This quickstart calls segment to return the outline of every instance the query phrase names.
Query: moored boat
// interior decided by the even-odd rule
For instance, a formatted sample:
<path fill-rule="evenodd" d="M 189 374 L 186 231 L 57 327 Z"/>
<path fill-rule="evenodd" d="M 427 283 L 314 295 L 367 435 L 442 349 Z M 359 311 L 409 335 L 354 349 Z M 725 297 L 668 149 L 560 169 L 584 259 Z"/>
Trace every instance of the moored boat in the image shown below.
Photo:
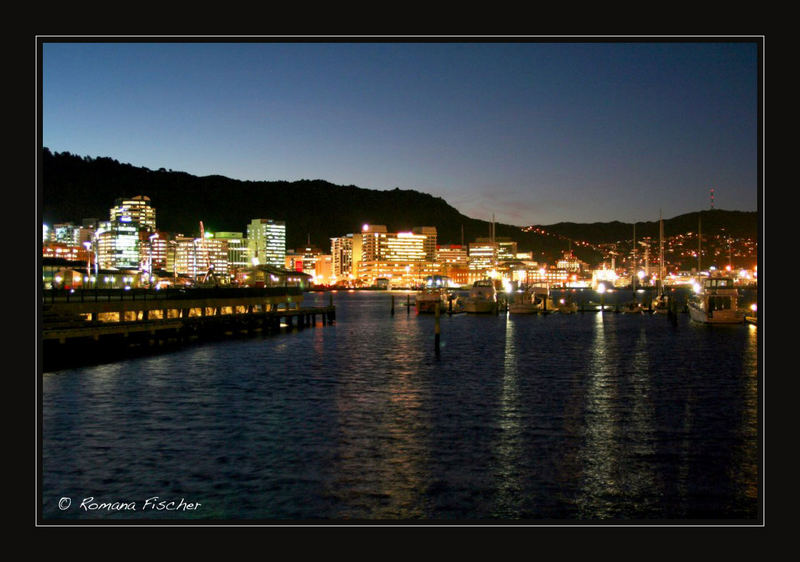
<path fill-rule="evenodd" d="M 474 282 L 469 294 L 464 300 L 463 311 L 469 313 L 492 313 L 497 311 L 497 297 L 496 290 L 494 283 L 491 279 L 483 279 Z"/>
<path fill-rule="evenodd" d="M 578 312 L 578 306 L 576 302 L 572 299 L 568 297 L 560 298 L 556 305 L 556 309 L 559 313 L 564 314 L 570 314 Z"/>
<path fill-rule="evenodd" d="M 448 301 L 448 295 L 447 290 L 448 278 L 439 275 L 426 278 L 423 288 L 415 294 L 415 306 L 417 314 L 424 313 L 434 313 L 437 302 L 442 312 L 447 309 Z"/>
<path fill-rule="evenodd" d="M 688 303 L 688 308 L 691 320 L 701 323 L 714 324 L 735 324 L 744 322 L 744 312 L 738 309 L 738 291 L 735 287 L 732 278 L 717 276 L 713 276 L 703 280 L 703 285 L 696 288 L 696 294 L 691 297 Z"/>
<path fill-rule="evenodd" d="M 535 314 L 541 311 L 544 306 L 544 302 L 542 298 L 534 292 L 530 290 L 524 290 L 514 294 L 508 305 L 508 312 L 514 314 Z"/>

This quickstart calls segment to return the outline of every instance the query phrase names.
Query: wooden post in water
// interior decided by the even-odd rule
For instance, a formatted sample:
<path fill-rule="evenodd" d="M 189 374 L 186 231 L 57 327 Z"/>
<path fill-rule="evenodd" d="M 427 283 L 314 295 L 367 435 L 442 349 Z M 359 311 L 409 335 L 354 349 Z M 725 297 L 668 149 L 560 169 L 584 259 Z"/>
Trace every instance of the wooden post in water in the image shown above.
<path fill-rule="evenodd" d="M 435 305 L 435 351 L 438 356 L 440 349 L 440 304 L 438 301 Z"/>
<path fill-rule="evenodd" d="M 411 293 L 407 294 L 407 316 L 410 315 L 410 294 Z"/>
<path fill-rule="evenodd" d="M 390 311 L 391 316 L 394 316 L 395 312 L 395 298 L 393 294 L 391 297 L 391 313 Z"/>

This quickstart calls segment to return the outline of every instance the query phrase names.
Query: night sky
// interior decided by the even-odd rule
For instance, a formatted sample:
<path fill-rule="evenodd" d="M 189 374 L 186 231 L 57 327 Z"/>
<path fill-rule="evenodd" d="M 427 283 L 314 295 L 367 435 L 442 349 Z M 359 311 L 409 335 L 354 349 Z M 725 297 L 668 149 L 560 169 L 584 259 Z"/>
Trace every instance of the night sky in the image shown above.
<path fill-rule="evenodd" d="M 200 176 L 217 174 L 240 180 L 281 180 L 316 179 L 373 189 L 412 189 L 440 196 L 469 217 L 520 225 L 562 222 L 650 221 L 709 208 L 709 188 L 715 188 L 715 209 L 757 211 L 758 99 L 758 50 L 755 41 L 675 42 L 640 42 L 406 43 L 345 42 L 223 43 L 56 43 L 44 37 L 42 76 L 42 144 L 53 151 L 94 157 L 105 156 L 149 169 L 167 168 Z"/>

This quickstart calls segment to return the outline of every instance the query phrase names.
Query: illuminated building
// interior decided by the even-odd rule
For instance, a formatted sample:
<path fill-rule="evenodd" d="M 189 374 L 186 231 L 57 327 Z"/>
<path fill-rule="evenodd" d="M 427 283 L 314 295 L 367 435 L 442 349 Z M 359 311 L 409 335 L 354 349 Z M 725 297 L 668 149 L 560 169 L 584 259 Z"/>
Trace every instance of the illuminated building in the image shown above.
<path fill-rule="evenodd" d="M 560 269 L 549 269 L 542 268 L 538 269 L 527 269 L 527 284 L 545 284 L 552 286 L 566 285 L 570 279 L 570 275 L 566 270 Z"/>
<path fill-rule="evenodd" d="M 517 248 L 517 243 L 511 239 L 506 237 L 499 237 L 494 240 L 497 245 L 497 261 L 511 261 L 516 260 Z"/>
<path fill-rule="evenodd" d="M 466 249 L 460 245 L 445 245 L 443 246 L 438 246 L 435 261 L 449 267 L 455 267 L 464 268 L 468 267 L 469 261 L 469 257 Z"/>
<path fill-rule="evenodd" d="M 431 260 L 427 260 L 429 253 L 429 236 L 434 236 L 433 227 L 415 227 L 419 232 L 427 230 L 428 234 L 409 232 L 388 233 L 384 225 L 364 225 L 360 233 L 353 235 L 353 271 L 363 284 L 374 284 L 378 278 L 390 279 L 393 285 L 411 286 L 419 283 L 427 275 L 439 273 L 438 264 Z"/>
<path fill-rule="evenodd" d="M 215 240 L 221 240 L 227 242 L 227 259 L 229 270 L 233 273 L 238 270 L 247 267 L 251 265 L 247 240 L 241 232 L 217 232 L 212 235 Z"/>
<path fill-rule="evenodd" d="M 247 227 L 247 240 L 251 264 L 272 265 L 279 268 L 284 268 L 286 253 L 286 227 L 285 222 L 271 219 L 253 219 Z"/>
<path fill-rule="evenodd" d="M 99 267 L 105 269 L 109 268 L 122 269 L 138 269 L 140 265 L 140 245 L 139 230 L 137 225 L 127 222 L 106 222 L 97 232 L 97 248 Z"/>
<path fill-rule="evenodd" d="M 430 226 L 420 226 L 411 228 L 414 234 L 423 235 L 426 237 L 423 244 L 426 256 L 425 261 L 437 261 L 436 253 L 437 251 L 437 231 L 436 227 Z"/>
<path fill-rule="evenodd" d="M 146 268 L 151 255 L 151 250 L 148 243 L 148 235 L 155 232 L 156 224 L 156 210 L 151 206 L 149 197 L 139 195 L 129 199 L 121 198 L 116 200 L 116 205 L 110 209 L 110 220 L 99 223 L 95 236 L 99 268 L 132 269 Z"/>
<path fill-rule="evenodd" d="M 442 272 L 441 274 L 450 278 L 451 282 L 457 285 L 466 285 L 470 283 L 469 279 L 469 258 L 467 250 L 463 245 L 443 245 L 437 247 L 436 261 L 441 267 Z"/>
<path fill-rule="evenodd" d="M 151 206 L 150 198 L 146 196 L 138 195 L 128 199 L 123 198 L 117 199 L 115 205 L 110 211 L 110 221 L 113 223 L 117 222 L 134 224 L 140 229 L 153 233 L 156 229 L 156 212 L 155 208 Z"/>
<path fill-rule="evenodd" d="M 474 242 L 469 243 L 469 269 L 473 272 L 486 272 L 492 269 L 496 266 L 498 254 L 498 244 L 487 238 L 479 238 Z"/>
<path fill-rule="evenodd" d="M 353 234 L 348 234 L 342 237 L 331 238 L 331 250 L 333 273 L 337 278 L 344 278 L 353 273 Z"/>
<path fill-rule="evenodd" d="M 295 250 L 287 252 L 284 265 L 285 269 L 292 271 L 298 271 L 303 272 L 311 276 L 315 276 L 316 262 L 322 254 L 321 250 L 315 247 L 306 247 L 300 253 Z"/>
<path fill-rule="evenodd" d="M 317 256 L 315 263 L 315 267 L 312 280 L 317 284 L 321 284 L 328 285 L 333 283 L 335 278 L 333 271 L 333 255 L 322 254 Z"/>
<path fill-rule="evenodd" d="M 146 231 L 140 231 L 140 244 L 143 249 L 144 257 L 140 260 L 146 265 L 145 270 L 150 273 L 157 269 L 165 269 L 167 264 L 168 244 L 168 240 L 166 234 L 159 232 L 149 233 Z"/>
<path fill-rule="evenodd" d="M 204 239 L 177 235 L 169 244 L 166 269 L 176 275 L 185 275 L 195 279 L 204 277 L 212 272 L 219 280 L 223 280 L 228 274 L 228 249 L 226 240 Z"/>
<path fill-rule="evenodd" d="M 80 246 L 80 228 L 69 221 L 68 223 L 62 223 L 54 224 L 52 229 L 53 235 L 53 241 L 70 246 Z"/>
<path fill-rule="evenodd" d="M 563 269 L 569 272 L 575 273 L 579 273 L 581 270 L 581 262 L 575 257 L 571 251 L 563 253 L 562 259 L 558 260 L 556 266 L 559 269 Z"/>
<path fill-rule="evenodd" d="M 390 262 L 410 262 L 425 261 L 427 256 L 425 245 L 427 237 L 421 234 L 415 234 L 411 232 L 400 232 L 396 233 L 388 233 L 385 238 L 380 240 L 385 244 L 379 250 L 378 260 Z"/>
<path fill-rule="evenodd" d="M 42 258 L 59 258 L 75 262 L 94 263 L 94 254 L 89 250 L 82 246 L 78 246 L 55 242 L 50 242 L 43 245 L 42 250 Z"/>

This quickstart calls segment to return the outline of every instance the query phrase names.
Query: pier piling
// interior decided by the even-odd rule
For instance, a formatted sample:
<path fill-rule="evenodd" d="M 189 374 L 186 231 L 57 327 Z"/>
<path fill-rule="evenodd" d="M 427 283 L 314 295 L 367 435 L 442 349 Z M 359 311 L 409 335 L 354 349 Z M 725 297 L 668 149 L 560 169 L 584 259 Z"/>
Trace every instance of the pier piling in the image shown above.
<path fill-rule="evenodd" d="M 435 339 L 434 337 L 435 345 L 435 353 L 438 355 L 440 351 L 440 303 L 437 302 L 435 305 Z"/>

